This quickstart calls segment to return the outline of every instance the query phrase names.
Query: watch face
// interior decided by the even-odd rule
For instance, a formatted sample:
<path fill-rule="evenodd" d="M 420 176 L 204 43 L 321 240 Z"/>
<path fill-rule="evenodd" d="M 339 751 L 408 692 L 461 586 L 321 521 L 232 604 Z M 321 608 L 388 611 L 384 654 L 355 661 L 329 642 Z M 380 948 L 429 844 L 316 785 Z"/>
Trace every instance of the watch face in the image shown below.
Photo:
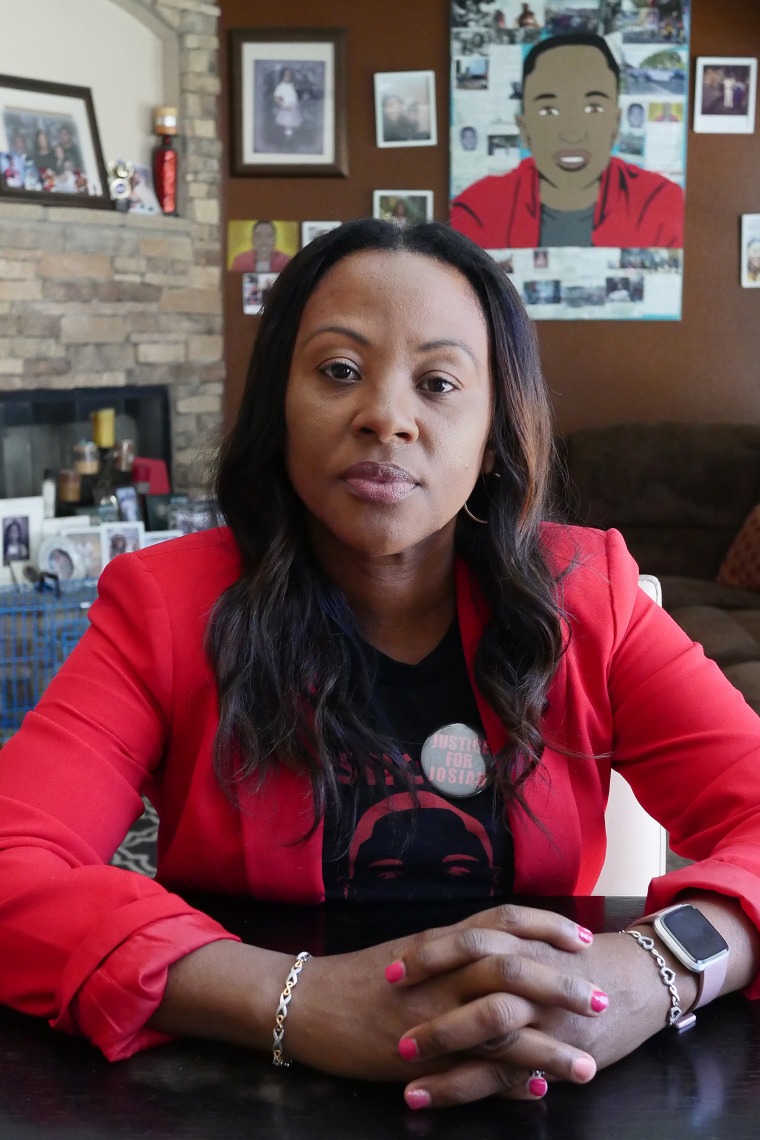
<path fill-rule="evenodd" d="M 660 923 L 691 958 L 698 963 L 703 963 L 727 951 L 729 946 L 716 929 L 696 907 L 685 904 L 660 917 Z"/>

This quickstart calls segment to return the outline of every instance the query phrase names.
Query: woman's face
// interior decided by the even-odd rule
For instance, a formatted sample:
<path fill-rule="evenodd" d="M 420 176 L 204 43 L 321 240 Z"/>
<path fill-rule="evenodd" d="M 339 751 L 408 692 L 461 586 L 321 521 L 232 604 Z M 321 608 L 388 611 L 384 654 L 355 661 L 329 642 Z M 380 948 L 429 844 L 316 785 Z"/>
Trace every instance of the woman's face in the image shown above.
<path fill-rule="evenodd" d="M 313 542 L 341 546 L 378 559 L 435 546 L 451 549 L 456 516 L 472 490 L 484 465 L 492 413 L 488 331 L 479 301 L 464 275 L 424 255 L 368 250 L 345 257 L 320 282 L 306 305 L 296 340 L 286 394 L 286 462 L 290 481 L 309 512 Z"/>

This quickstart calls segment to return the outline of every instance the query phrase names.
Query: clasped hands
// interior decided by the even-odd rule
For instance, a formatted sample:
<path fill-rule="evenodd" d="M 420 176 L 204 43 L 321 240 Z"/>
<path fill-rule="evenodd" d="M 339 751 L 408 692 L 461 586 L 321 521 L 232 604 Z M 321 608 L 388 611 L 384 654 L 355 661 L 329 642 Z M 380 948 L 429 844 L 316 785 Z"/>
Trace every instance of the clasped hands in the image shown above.
<path fill-rule="evenodd" d="M 550 1078 L 584 1083 L 592 1079 L 599 1067 L 624 1056 L 665 1023 L 651 995 L 658 978 L 643 954 L 636 955 L 633 940 L 614 933 L 594 936 L 568 918 L 542 910 L 505 904 L 449 927 L 434 929 L 358 952 L 311 960 L 287 1026 L 290 1055 L 320 1069 L 353 1078 L 406 1081 L 405 1098 L 412 1108 L 460 1104 L 495 1095 L 534 1100 L 546 1091 L 545 1082 L 530 1076 L 537 1069 Z"/>

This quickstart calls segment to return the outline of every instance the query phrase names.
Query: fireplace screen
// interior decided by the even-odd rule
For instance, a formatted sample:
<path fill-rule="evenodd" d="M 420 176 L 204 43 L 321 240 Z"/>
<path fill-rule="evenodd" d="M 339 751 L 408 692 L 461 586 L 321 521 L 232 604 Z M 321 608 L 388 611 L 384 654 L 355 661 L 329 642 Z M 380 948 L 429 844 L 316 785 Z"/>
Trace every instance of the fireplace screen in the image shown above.
<path fill-rule="evenodd" d="M 135 442 L 135 453 L 139 456 L 163 459 L 171 471 L 170 421 L 167 389 L 163 386 L 132 386 L 116 388 L 70 389 L 65 391 L 37 390 L 0 393 L 0 499 L 39 495 L 45 468 L 57 470 L 71 466 L 73 448 L 76 443 L 92 438 L 91 412 L 103 407 L 115 408 L 115 435 L 117 440 L 130 439 Z"/>

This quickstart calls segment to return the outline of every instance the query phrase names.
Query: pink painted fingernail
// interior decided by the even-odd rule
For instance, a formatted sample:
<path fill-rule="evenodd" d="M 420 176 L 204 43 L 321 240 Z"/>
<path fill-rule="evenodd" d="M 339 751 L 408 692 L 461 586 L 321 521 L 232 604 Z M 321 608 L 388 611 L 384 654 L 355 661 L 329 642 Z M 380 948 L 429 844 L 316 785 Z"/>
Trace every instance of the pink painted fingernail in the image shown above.
<path fill-rule="evenodd" d="M 585 927 L 577 926 L 577 931 L 579 939 L 586 944 L 589 944 L 593 942 L 593 933 Z"/>
<path fill-rule="evenodd" d="M 538 1098 L 545 1096 L 548 1089 L 548 1085 L 546 1079 L 542 1077 L 533 1077 L 529 1079 L 527 1087 L 531 1095 Z"/>
<path fill-rule="evenodd" d="M 420 1055 L 420 1051 L 416 1041 L 412 1038 L 406 1037 L 399 1040 L 398 1051 L 403 1060 L 409 1061 L 417 1059 Z"/>
<path fill-rule="evenodd" d="M 609 998 L 607 994 L 600 990 L 595 990 L 592 995 L 590 1004 L 593 1011 L 596 1012 L 602 1012 L 608 1008 L 609 1002 Z"/>
<path fill-rule="evenodd" d="M 426 1090 L 420 1089 L 406 1089 L 404 1095 L 405 1101 L 409 1108 L 416 1110 L 427 1108 L 432 1104 L 432 1097 Z"/>
<path fill-rule="evenodd" d="M 406 970 L 403 962 L 398 959 L 385 968 L 385 975 L 388 982 L 394 984 L 400 981 L 405 976 Z"/>

